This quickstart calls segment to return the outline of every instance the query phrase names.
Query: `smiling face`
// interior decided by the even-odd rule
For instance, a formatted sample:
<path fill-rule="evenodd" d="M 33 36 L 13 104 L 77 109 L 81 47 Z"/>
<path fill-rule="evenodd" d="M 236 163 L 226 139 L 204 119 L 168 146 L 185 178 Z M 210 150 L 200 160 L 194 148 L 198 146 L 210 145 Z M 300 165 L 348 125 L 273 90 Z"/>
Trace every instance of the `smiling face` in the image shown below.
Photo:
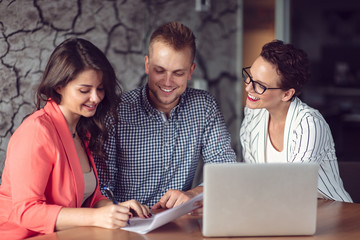
<path fill-rule="evenodd" d="M 269 89 L 265 91 L 262 95 L 256 93 L 253 88 L 252 83 L 248 84 L 245 84 L 245 89 L 248 94 L 246 102 L 247 107 L 254 109 L 266 108 L 269 112 L 270 110 L 278 108 L 283 103 L 290 104 L 287 102 L 293 94 L 293 89 L 285 91 L 281 89 Z M 260 56 L 255 60 L 249 71 L 254 81 L 258 82 L 266 87 L 271 88 L 276 88 L 280 87 L 281 77 L 278 73 L 275 66 L 267 61 Z"/>
<path fill-rule="evenodd" d="M 171 46 L 160 41 L 155 41 L 150 48 L 149 56 L 145 56 L 145 71 L 148 76 L 149 97 L 151 102 L 155 108 L 167 114 L 178 104 L 181 94 L 183 94 L 186 89 L 188 80 L 190 80 L 196 65 L 192 61 L 192 54 L 190 48 L 186 48 L 178 51 L 172 48 Z"/>
<path fill-rule="evenodd" d="M 102 73 L 91 69 L 92 70 L 85 70 L 79 74 L 78 74 L 76 78 L 71 81 L 64 87 L 57 89 L 57 91 L 61 96 L 61 101 L 59 106 L 63 113 L 68 124 L 74 124 L 79 120 L 81 116 L 86 117 L 91 117 L 95 114 L 98 104 L 104 99 L 105 93 L 102 83 Z"/>

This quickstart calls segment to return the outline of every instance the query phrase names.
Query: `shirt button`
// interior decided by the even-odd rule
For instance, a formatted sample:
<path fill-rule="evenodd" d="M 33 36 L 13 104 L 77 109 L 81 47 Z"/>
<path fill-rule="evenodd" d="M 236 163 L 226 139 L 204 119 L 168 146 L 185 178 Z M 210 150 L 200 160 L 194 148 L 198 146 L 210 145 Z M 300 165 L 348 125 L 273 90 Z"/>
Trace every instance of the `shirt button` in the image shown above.
<path fill-rule="evenodd" d="M 162 191 L 165 192 L 166 190 L 166 188 L 162 188 Z"/>
<path fill-rule="evenodd" d="M 166 171 L 167 170 L 169 169 L 169 166 L 166 166 L 164 167 Z"/>
<path fill-rule="evenodd" d="M 169 143 L 167 142 L 165 142 L 165 146 L 168 147 L 169 145 Z"/>

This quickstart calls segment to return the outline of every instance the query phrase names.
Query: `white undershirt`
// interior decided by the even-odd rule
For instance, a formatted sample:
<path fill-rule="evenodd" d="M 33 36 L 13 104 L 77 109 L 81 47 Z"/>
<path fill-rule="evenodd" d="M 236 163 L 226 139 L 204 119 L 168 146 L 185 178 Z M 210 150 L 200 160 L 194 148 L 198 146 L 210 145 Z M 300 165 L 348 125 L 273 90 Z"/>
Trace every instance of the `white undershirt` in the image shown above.
<path fill-rule="evenodd" d="M 91 171 L 87 173 L 83 173 L 84 177 L 84 183 L 85 187 L 84 190 L 84 194 L 83 198 L 82 203 L 83 204 L 87 198 L 91 196 L 94 192 L 96 187 L 97 181 L 96 183 L 96 178 L 92 167 L 91 170 Z"/>
<path fill-rule="evenodd" d="M 285 157 L 284 151 L 278 152 L 273 146 L 270 139 L 269 134 L 267 134 L 266 139 L 266 154 L 265 161 L 268 163 L 286 163 L 287 161 L 287 159 Z M 318 192 L 317 197 L 319 198 L 326 199 L 325 195 L 324 197 L 320 192 Z"/>
<path fill-rule="evenodd" d="M 286 163 L 287 161 L 285 157 L 284 151 L 278 152 L 273 146 L 270 140 L 269 134 L 267 134 L 266 139 L 266 152 L 265 161 L 268 163 Z"/>

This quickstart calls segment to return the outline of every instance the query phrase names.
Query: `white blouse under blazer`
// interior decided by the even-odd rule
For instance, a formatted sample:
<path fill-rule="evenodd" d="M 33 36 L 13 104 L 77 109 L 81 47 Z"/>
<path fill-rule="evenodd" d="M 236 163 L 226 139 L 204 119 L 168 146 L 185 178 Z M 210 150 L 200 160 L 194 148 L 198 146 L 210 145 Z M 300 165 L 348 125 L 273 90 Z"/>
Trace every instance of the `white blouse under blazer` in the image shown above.
<path fill-rule="evenodd" d="M 288 111 L 285 124 L 283 149 L 287 162 L 315 162 L 319 164 L 318 192 L 327 198 L 339 201 L 352 202 L 350 195 L 345 191 L 339 172 L 337 160 L 335 152 L 334 143 L 330 129 L 328 125 L 321 114 L 316 110 L 303 103 L 299 98 L 295 98 L 291 103 Z M 265 163 L 266 149 L 266 138 L 268 129 L 269 113 L 266 109 L 250 109 L 245 106 L 244 113 L 245 116 L 242 123 L 240 131 L 240 139 L 242 147 L 243 157 L 243 161 L 251 163 Z"/>

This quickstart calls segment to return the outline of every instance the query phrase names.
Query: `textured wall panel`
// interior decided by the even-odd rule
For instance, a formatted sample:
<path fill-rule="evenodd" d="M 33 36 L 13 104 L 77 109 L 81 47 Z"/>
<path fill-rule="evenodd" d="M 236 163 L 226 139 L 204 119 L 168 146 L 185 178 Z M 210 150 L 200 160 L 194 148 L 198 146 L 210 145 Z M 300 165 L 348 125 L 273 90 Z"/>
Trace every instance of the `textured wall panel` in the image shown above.
<path fill-rule="evenodd" d="M 124 90 L 131 90 L 145 83 L 147 78 L 144 72 L 144 57 L 149 36 L 156 26 L 169 21 L 180 21 L 191 28 L 197 37 L 198 53 L 196 60 L 197 66 L 193 78 L 205 80 L 210 91 L 217 99 L 222 109 L 232 135 L 234 148 L 238 143 L 238 128 L 240 121 L 236 109 L 241 104 L 234 102 L 235 87 L 238 80 L 236 76 L 236 59 L 236 34 L 238 30 L 236 25 L 237 11 L 237 0 L 217 1 L 211 1 L 211 10 L 204 12 L 195 12 L 195 0 L 146 0 L 117 1 L 95 0 L 60 1 L 38 0 L 11 0 L 0 1 L 0 151 L 0 176 L 6 156 L 6 148 L 10 137 L 25 116 L 34 110 L 34 94 L 49 56 L 55 47 L 64 40 L 71 37 L 81 37 L 89 40 L 104 51 L 115 69 L 119 80 Z"/>

